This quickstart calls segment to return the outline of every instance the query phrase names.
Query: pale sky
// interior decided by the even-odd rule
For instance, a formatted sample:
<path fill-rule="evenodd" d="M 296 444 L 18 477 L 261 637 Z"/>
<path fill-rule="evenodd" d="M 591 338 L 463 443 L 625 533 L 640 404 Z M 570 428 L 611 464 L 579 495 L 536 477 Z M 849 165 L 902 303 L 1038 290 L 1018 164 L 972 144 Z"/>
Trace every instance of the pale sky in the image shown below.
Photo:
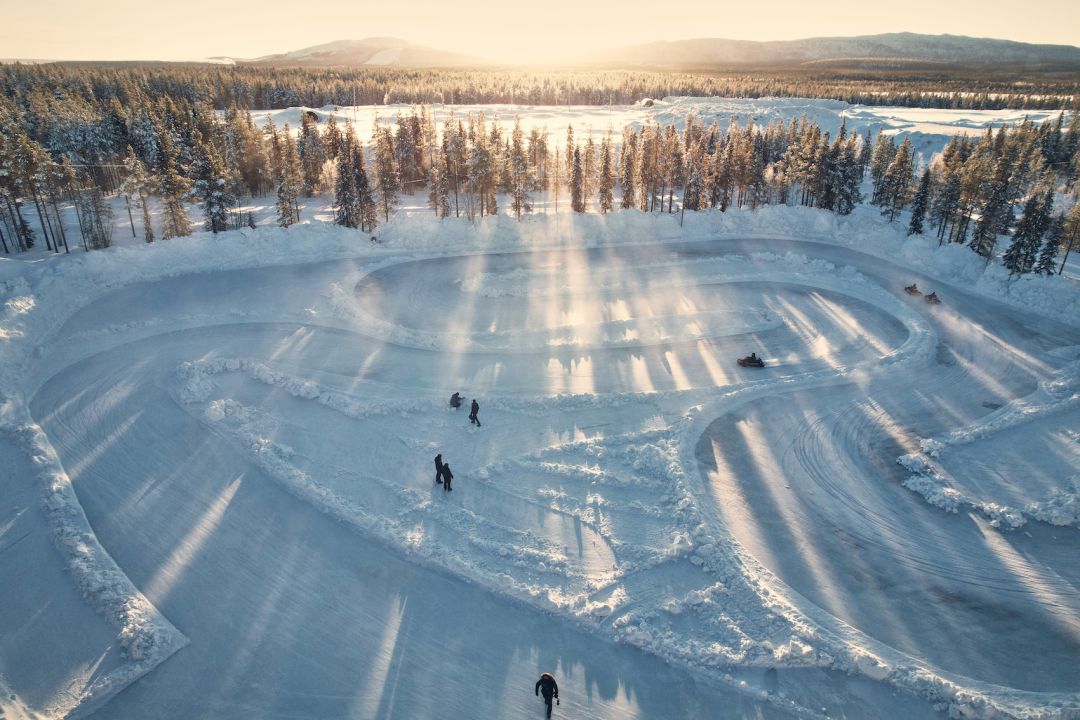
<path fill-rule="evenodd" d="M 209 0 L 163 3 L 150 0 L 7 0 L 0 29 L 0 58 L 107 60 L 190 60 L 219 55 L 246 58 L 298 49 L 335 40 L 385 36 L 401 38 L 412 43 L 504 61 L 537 61 L 593 47 L 611 47 L 656 41 L 708 37 L 754 40 L 784 40 L 833 35 L 843 36 L 905 31 L 933 34 L 950 34 L 1080 46 L 1080 0 L 1041 0 L 1026 7 L 1002 0 L 907 0 L 903 3 L 814 3 L 807 0 L 767 0 L 759 2 L 612 0 L 606 2 L 558 0 L 496 4 L 486 0 L 414 0 L 374 3 L 352 0 L 315 0 L 305 3 L 271 0 L 243 3 Z"/>

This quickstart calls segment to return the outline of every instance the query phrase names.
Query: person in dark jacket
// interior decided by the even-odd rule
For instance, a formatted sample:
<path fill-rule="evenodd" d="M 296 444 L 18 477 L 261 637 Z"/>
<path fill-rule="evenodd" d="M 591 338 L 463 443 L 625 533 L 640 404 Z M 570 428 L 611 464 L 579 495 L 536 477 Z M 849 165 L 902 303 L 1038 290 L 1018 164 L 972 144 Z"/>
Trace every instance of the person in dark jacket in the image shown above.
<path fill-rule="evenodd" d="M 435 482 L 439 484 L 443 484 L 443 476 L 445 471 L 445 467 L 442 461 L 441 453 L 435 456 L 434 460 L 436 473 L 435 478 Z"/>
<path fill-rule="evenodd" d="M 541 674 L 535 686 L 535 694 L 539 696 L 542 692 L 546 706 L 547 716 L 550 719 L 552 711 L 552 698 L 554 697 L 558 705 L 558 687 L 554 677 L 549 673 L 545 672 Z"/>
<path fill-rule="evenodd" d="M 452 408 L 457 409 L 461 406 L 463 398 L 460 396 L 459 392 L 454 392 L 451 397 L 449 403 Z"/>
<path fill-rule="evenodd" d="M 451 472 L 449 464 L 443 464 L 443 483 L 444 491 L 452 491 L 451 483 L 453 476 Z"/>
<path fill-rule="evenodd" d="M 476 399 L 474 398 L 471 404 L 471 411 L 469 416 L 469 420 L 473 423 L 479 427 L 481 424 L 477 418 L 477 414 L 479 409 L 479 405 Z"/>

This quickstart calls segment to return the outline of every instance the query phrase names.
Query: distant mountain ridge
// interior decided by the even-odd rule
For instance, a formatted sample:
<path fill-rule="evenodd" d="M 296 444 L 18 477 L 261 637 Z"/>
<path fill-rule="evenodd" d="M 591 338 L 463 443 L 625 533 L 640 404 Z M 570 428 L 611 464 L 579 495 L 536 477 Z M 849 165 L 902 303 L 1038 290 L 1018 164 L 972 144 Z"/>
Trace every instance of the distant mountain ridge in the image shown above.
<path fill-rule="evenodd" d="M 247 60 L 237 59 L 237 64 L 276 66 L 369 66 L 428 67 L 451 68 L 480 67 L 492 65 L 490 60 L 413 44 L 401 39 L 385 37 L 374 37 L 357 40 L 340 40 L 279 54 L 275 54 Z"/>
<path fill-rule="evenodd" d="M 1080 48 L 1066 45 L 1042 45 L 1005 40 L 949 35 L 930 35 L 901 32 L 853 37 L 821 37 L 787 41 L 752 41 L 706 38 L 659 42 L 590 51 L 558 65 L 621 67 L 641 69 L 705 69 L 742 66 L 801 65 L 839 61 L 878 63 L 929 63 L 949 65 L 1017 65 L 1080 70 Z M 485 68 L 502 64 L 497 61 L 413 44 L 398 38 L 377 37 L 358 40 L 340 40 L 283 53 L 245 60 L 237 59 L 237 64 L 273 66 L 382 66 L 448 68 Z"/>
<path fill-rule="evenodd" d="M 788 41 L 746 41 L 709 38 L 643 44 L 584 54 L 580 59 L 583 63 L 654 68 L 700 68 L 751 65 L 809 64 L 840 60 L 865 60 L 990 65 L 1013 63 L 1028 66 L 1051 66 L 1080 67 L 1080 48 L 1066 45 L 1042 45 L 1005 40 L 949 35 L 930 35 L 902 32 L 875 35 L 848 37 L 822 37 Z"/>

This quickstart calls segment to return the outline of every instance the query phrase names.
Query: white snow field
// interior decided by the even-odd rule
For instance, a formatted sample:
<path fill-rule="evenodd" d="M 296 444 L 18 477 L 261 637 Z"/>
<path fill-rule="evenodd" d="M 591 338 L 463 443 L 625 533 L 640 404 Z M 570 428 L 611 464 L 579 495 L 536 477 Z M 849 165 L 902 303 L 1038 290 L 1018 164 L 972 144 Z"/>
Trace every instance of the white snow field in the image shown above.
<path fill-rule="evenodd" d="M 981 135 L 988 128 L 1019 124 L 1026 119 L 1036 125 L 1055 118 L 1061 113 L 1050 110 L 963 110 L 854 105 L 843 101 L 800 98 L 771 98 L 667 97 L 640 101 L 632 105 L 556 106 L 533 106 L 517 104 L 454 105 L 437 103 L 428 106 L 433 118 L 440 127 L 450 117 L 464 120 L 471 114 L 498 121 L 504 132 L 510 132 L 517 117 L 527 135 L 532 128 L 546 130 L 551 146 L 565 146 L 567 125 L 572 124 L 578 142 L 591 135 L 598 143 L 610 130 L 618 143 L 623 127 L 657 123 L 682 128 L 691 115 L 698 124 L 710 125 L 714 122 L 725 131 L 730 122 L 761 127 L 783 120 L 786 124 L 804 117 L 835 137 L 843 122 L 849 131 L 857 131 L 861 134 L 884 132 L 900 141 L 907 138 L 927 162 L 946 145 L 952 134 Z M 396 125 L 398 115 L 407 115 L 414 109 L 404 104 L 359 106 L 295 107 L 269 111 L 252 111 L 256 124 L 265 125 L 271 118 L 280 129 L 286 122 L 298 132 L 302 113 L 314 113 L 322 123 L 332 114 L 338 122 L 351 121 L 361 141 L 370 145 L 375 124 Z"/>
<path fill-rule="evenodd" d="M 1008 280 L 967 250 L 904 234 L 865 208 L 847 218 L 793 207 L 752 212 L 647 215 L 495 217 L 476 223 L 401 215 L 379 231 L 380 242 L 319 222 L 1 264 L 4 304 L 0 320 L 0 710 L 10 718 L 540 718 L 533 682 L 542 670 L 556 673 L 564 718 L 1074 718 L 1080 715 L 1080 522 L 1078 516 L 1080 292 L 1070 278 Z M 446 403 L 454 389 L 480 402 L 479 429 Z M 451 493 L 435 484 L 432 458 L 440 451 L 455 475 Z M 945 299 L 933 307 L 901 290 L 913 280 Z M 753 350 L 768 361 L 765 369 L 740 368 L 734 360 Z"/>

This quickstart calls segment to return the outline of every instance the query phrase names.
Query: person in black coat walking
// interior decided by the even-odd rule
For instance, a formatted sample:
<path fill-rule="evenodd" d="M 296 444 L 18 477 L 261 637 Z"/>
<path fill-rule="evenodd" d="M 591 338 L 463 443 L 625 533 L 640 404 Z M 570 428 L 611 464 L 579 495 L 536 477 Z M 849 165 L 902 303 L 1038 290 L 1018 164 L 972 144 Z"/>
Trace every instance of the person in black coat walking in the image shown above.
<path fill-rule="evenodd" d="M 474 398 L 471 404 L 471 411 L 469 416 L 469 420 L 473 423 L 479 427 L 481 424 L 477 418 L 477 414 L 479 409 L 479 405 L 476 399 Z"/>
<path fill-rule="evenodd" d="M 435 478 L 435 482 L 439 484 L 443 483 L 444 466 L 441 453 L 435 456 L 434 460 L 436 473 Z"/>
<path fill-rule="evenodd" d="M 546 707 L 547 717 L 550 718 L 552 711 L 552 698 L 554 697 L 557 705 L 558 703 L 558 687 L 554 677 L 549 673 L 545 672 L 541 674 L 535 686 L 535 694 L 540 695 L 542 691 Z"/>
<path fill-rule="evenodd" d="M 449 464 L 448 463 L 443 465 L 443 483 L 444 491 L 452 491 L 451 483 L 453 476 L 451 472 Z"/>

